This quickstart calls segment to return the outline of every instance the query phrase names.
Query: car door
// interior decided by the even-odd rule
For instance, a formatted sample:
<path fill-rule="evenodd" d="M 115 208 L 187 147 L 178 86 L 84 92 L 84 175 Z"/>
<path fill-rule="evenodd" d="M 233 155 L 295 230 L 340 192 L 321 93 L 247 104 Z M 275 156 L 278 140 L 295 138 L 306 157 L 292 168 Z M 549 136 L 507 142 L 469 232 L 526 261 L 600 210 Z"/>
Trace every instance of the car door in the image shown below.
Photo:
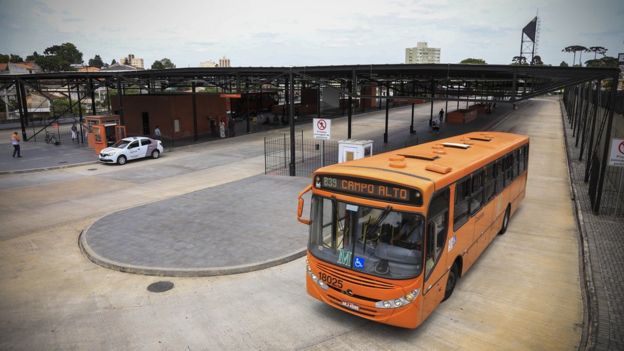
<path fill-rule="evenodd" d="M 140 144 L 139 157 L 146 157 L 148 156 L 148 152 L 151 142 L 151 140 L 146 138 L 140 140 Z"/>
<path fill-rule="evenodd" d="M 140 148 L 140 144 L 138 140 L 135 140 L 128 145 L 127 149 L 127 153 L 128 159 L 135 159 L 141 157 L 140 155 L 139 157 Z"/>

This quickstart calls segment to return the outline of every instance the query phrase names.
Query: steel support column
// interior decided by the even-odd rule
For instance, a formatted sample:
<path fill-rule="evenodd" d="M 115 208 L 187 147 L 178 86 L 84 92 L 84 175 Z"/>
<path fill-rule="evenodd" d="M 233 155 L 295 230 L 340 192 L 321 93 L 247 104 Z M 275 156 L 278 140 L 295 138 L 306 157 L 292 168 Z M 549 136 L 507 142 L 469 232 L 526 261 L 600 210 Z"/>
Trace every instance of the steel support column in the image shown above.
<path fill-rule="evenodd" d="M 415 104 L 416 103 L 412 102 L 411 107 L 411 117 L 410 130 L 410 134 L 414 134 L 415 133 L 414 128 L 414 116 Z M 411 93 L 412 99 L 415 95 L 415 82 L 416 81 L 412 80 L 412 95 Z"/>
<path fill-rule="evenodd" d="M 433 123 L 433 114 L 435 91 L 435 82 L 433 79 L 431 82 L 431 100 L 430 113 L 429 126 L 431 127 Z"/>
<path fill-rule="evenodd" d="M 387 144 L 388 142 L 388 131 L 389 111 L 389 85 L 387 85 L 386 90 L 386 95 L 385 114 L 385 124 L 384 139 L 384 143 Z"/>
<path fill-rule="evenodd" d="M 95 92 L 92 78 L 89 78 L 89 84 L 91 96 L 91 109 L 92 115 L 96 115 L 96 109 L 95 96 Z M 79 100 L 80 102 L 80 97 Z"/>
<path fill-rule="evenodd" d="M 294 84 L 292 70 L 289 73 L 289 87 L 288 92 L 289 98 L 288 113 L 289 117 L 290 137 L 290 153 L 289 176 L 296 176 L 295 161 L 295 134 L 294 111 Z"/>
<path fill-rule="evenodd" d="M 191 86 L 192 88 L 192 104 L 193 124 L 193 140 L 196 141 L 198 140 L 197 116 L 196 99 L 196 83 L 194 79 Z"/>
<path fill-rule="evenodd" d="M 117 76 L 117 90 L 119 106 L 119 113 L 120 117 L 121 125 L 125 125 L 124 113 L 123 106 L 123 100 L 122 95 L 123 97 L 123 92 L 121 84 L 121 78 Z"/>
<path fill-rule="evenodd" d="M 77 84 L 77 90 L 78 110 L 79 114 L 80 134 L 80 142 L 84 144 L 83 130 L 82 128 L 83 114 L 81 101 L 80 92 L 80 86 L 81 85 Z M 92 105 L 93 109 L 94 105 Z M 92 102 L 93 104 L 93 99 Z M 73 139 L 72 142 L 73 144 Z"/>
<path fill-rule="evenodd" d="M 351 139 L 352 129 L 352 105 L 353 103 L 352 98 L 352 94 L 349 94 L 347 99 L 348 107 L 347 114 L 348 112 L 347 119 L 347 139 Z M 349 92 L 351 92 L 353 88 L 353 82 L 351 81 L 346 84 L 348 84 L 347 88 Z"/>
<path fill-rule="evenodd" d="M 615 106 L 616 93 L 618 82 L 619 74 L 612 78 L 610 102 L 609 106 L 610 108 L 605 134 L 605 140 L 604 144 L 603 153 L 601 161 L 596 201 L 593 207 L 593 212 L 597 215 L 599 215 L 603 188 L 604 186 L 606 169 L 608 161 L 611 135 Z"/>
<path fill-rule="evenodd" d="M 18 105 L 20 116 L 20 122 L 22 134 L 22 140 L 26 141 L 27 137 L 26 132 L 25 126 L 26 127 L 25 121 L 28 111 L 26 103 L 25 92 L 24 86 L 22 81 L 18 80 L 16 82 L 16 90 Z"/>

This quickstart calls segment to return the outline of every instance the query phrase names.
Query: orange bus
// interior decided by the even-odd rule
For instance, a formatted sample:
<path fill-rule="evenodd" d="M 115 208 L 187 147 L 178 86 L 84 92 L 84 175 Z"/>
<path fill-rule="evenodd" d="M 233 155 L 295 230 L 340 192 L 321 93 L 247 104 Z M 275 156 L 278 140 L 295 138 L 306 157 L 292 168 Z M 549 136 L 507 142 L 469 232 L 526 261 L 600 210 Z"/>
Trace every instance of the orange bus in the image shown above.
<path fill-rule="evenodd" d="M 497 234 L 505 233 L 510 219 L 525 196 L 529 140 L 527 136 L 498 132 L 474 132 L 352 161 L 320 168 L 313 175 L 312 183 L 299 194 L 298 221 L 311 225 L 307 255 L 307 292 L 315 298 L 343 311 L 372 320 L 401 327 L 414 328 L 420 325 L 440 303 L 451 295 L 460 277 L 464 275 Z M 304 203 L 302 196 L 312 190 L 310 219 L 302 218 Z"/>

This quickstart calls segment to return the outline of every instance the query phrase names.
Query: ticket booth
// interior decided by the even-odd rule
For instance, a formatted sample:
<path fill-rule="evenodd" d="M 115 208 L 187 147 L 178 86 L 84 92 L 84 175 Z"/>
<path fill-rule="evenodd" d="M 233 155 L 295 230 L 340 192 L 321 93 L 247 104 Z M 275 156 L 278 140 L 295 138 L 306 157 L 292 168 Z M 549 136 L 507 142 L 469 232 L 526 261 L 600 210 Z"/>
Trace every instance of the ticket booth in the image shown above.
<path fill-rule="evenodd" d="M 103 149 L 114 144 L 117 141 L 125 137 L 126 137 L 126 127 L 121 125 L 119 115 L 93 115 L 84 117 L 84 126 L 89 147 L 93 148 L 96 153 L 98 153 Z"/>
<path fill-rule="evenodd" d="M 345 162 L 366 157 L 372 156 L 373 152 L 373 140 L 362 140 L 348 139 L 346 140 L 339 140 L 339 163 Z"/>

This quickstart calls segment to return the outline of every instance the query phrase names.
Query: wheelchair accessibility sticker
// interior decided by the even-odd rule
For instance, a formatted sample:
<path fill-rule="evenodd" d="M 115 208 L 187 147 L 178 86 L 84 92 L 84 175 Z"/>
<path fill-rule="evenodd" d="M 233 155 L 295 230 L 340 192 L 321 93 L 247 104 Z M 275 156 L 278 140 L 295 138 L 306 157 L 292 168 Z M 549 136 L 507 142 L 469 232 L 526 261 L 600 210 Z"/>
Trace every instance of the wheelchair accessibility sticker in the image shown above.
<path fill-rule="evenodd" d="M 359 257 L 360 256 L 355 256 L 353 264 L 353 268 L 363 270 L 365 267 L 365 258 Z"/>

